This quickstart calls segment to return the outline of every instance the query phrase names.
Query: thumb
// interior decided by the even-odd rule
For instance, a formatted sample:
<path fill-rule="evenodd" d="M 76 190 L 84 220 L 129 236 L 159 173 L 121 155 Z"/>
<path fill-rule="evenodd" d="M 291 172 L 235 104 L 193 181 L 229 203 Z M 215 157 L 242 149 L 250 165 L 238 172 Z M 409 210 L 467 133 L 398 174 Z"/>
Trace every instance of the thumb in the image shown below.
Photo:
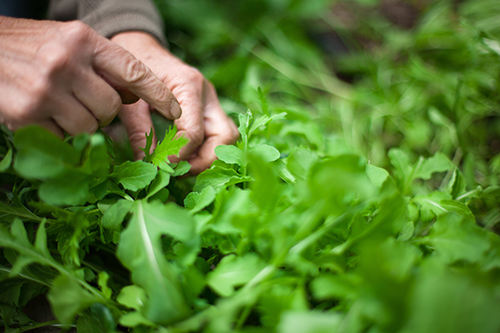
<path fill-rule="evenodd" d="M 153 126 L 151 117 L 149 104 L 142 100 L 137 101 L 139 102 L 129 105 L 123 105 L 121 111 L 119 112 L 119 116 L 127 132 L 134 156 L 134 160 L 140 160 L 145 156 L 145 152 L 140 148 L 145 148 L 147 140 L 145 134 L 149 134 Z M 156 146 L 157 142 L 153 129 L 153 142 L 150 153 L 151 153 Z"/>

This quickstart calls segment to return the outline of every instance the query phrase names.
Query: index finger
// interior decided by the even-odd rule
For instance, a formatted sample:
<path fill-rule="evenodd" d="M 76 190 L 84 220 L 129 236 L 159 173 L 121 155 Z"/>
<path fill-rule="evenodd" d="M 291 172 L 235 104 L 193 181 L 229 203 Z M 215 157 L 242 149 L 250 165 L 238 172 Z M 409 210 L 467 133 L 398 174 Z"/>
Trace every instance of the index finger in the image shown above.
<path fill-rule="evenodd" d="M 125 88 L 131 92 L 144 100 L 164 116 L 169 119 L 178 119 L 182 112 L 179 103 L 173 94 L 159 78 L 143 63 L 126 50 L 111 41 L 105 40 L 96 50 L 94 55 L 93 64 L 94 69 L 101 73 L 110 84 L 116 87 Z"/>

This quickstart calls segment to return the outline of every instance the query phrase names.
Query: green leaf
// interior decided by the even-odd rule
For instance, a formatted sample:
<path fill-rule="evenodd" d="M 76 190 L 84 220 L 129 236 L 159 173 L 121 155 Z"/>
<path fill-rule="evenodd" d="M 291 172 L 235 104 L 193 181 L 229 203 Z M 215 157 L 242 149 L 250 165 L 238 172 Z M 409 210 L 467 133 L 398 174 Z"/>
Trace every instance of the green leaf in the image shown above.
<path fill-rule="evenodd" d="M 258 156 L 265 162 L 272 162 L 280 158 L 281 155 L 279 151 L 275 148 L 271 146 L 264 144 L 260 144 L 260 145 L 253 147 L 249 149 L 249 153 L 253 155 Z"/>
<path fill-rule="evenodd" d="M 140 148 L 145 154 L 145 156 L 143 160 L 147 162 L 151 162 L 152 155 L 151 153 L 151 149 L 153 141 L 153 136 L 154 138 L 153 132 L 153 128 L 151 128 L 150 131 L 149 136 L 148 133 L 145 133 L 146 139 L 146 147 L 142 148 Z"/>
<path fill-rule="evenodd" d="M 319 333 L 336 332 L 341 325 L 342 319 L 343 319 L 341 315 L 336 313 L 315 311 L 307 312 L 290 311 L 283 313 L 280 323 L 277 328 L 277 333 L 287 333 L 291 332 L 298 333 Z"/>
<path fill-rule="evenodd" d="M 29 126 L 16 131 L 14 137 L 14 141 L 17 151 L 14 161 L 14 168 L 17 173 L 25 178 L 46 179 L 60 175 L 66 170 L 75 167 L 79 161 L 80 157 L 80 153 L 68 144 L 47 130 L 40 127 L 33 126 Z"/>
<path fill-rule="evenodd" d="M 400 234 L 399 235 L 397 239 L 399 241 L 406 241 L 413 237 L 414 229 L 414 223 L 411 221 L 408 222 L 404 224 Z"/>
<path fill-rule="evenodd" d="M 252 253 L 248 253 L 241 257 L 238 257 L 234 255 L 229 255 L 223 258 L 217 267 L 207 275 L 207 284 L 220 295 L 224 297 L 228 297 L 234 293 L 234 287 L 243 285 L 251 280 L 266 267 L 265 263 L 260 259 L 258 255 Z"/>
<path fill-rule="evenodd" d="M 170 180 L 171 174 L 161 169 L 160 169 L 156 177 L 148 189 L 148 193 L 146 197 L 147 198 L 149 198 L 153 196 L 166 187 L 170 182 Z"/>
<path fill-rule="evenodd" d="M 90 140 L 90 134 L 85 132 L 84 133 L 80 133 L 74 137 L 73 136 L 72 144 L 75 149 L 79 151 L 83 151 L 87 146 Z"/>
<path fill-rule="evenodd" d="M 464 217 L 465 218 L 475 222 L 475 218 L 473 214 L 469 208 L 464 203 L 456 201 L 450 200 L 442 200 L 440 203 L 443 208 L 450 212 L 454 212 Z"/>
<path fill-rule="evenodd" d="M 436 191 L 426 195 L 415 196 L 412 201 L 416 203 L 420 206 L 420 216 L 423 222 L 428 222 L 432 220 L 435 216 L 439 216 L 449 212 L 448 208 L 443 205 L 441 201 L 451 199 L 450 193 Z"/>
<path fill-rule="evenodd" d="M 249 215 L 249 213 L 255 205 L 250 198 L 251 191 L 247 190 L 242 190 L 238 187 L 231 187 L 226 191 L 222 191 L 217 194 L 214 206 L 218 208 L 217 212 L 213 217 L 213 223 L 208 226 L 219 234 L 237 234 L 242 232 L 242 229 L 246 231 L 246 226 L 244 225 L 239 228 L 235 227 L 236 222 L 243 216 Z"/>
<path fill-rule="evenodd" d="M 455 167 L 448 158 L 444 155 L 440 153 L 436 153 L 434 156 L 426 160 L 424 160 L 420 163 L 417 166 L 414 173 L 413 178 L 418 178 L 422 179 L 427 180 L 431 178 L 433 173 L 449 171 Z"/>
<path fill-rule="evenodd" d="M 214 188 L 217 192 L 221 188 L 225 187 L 239 183 L 250 181 L 249 177 L 242 176 L 232 169 L 227 169 L 216 165 L 198 175 L 193 191 L 201 192 L 205 187 L 210 186 Z"/>
<path fill-rule="evenodd" d="M 368 164 L 366 168 L 366 173 L 373 184 L 378 187 L 381 187 L 382 185 L 389 176 L 389 173 L 384 169 L 374 166 L 375 165 Z"/>
<path fill-rule="evenodd" d="M 377 213 L 373 219 L 368 224 L 362 216 L 358 216 L 352 220 L 350 225 L 351 233 L 347 241 L 341 245 L 333 249 L 333 253 L 342 253 L 354 244 L 371 244 L 370 241 L 373 242 L 392 236 L 401 229 L 406 219 L 406 203 L 399 193 L 397 193 L 392 196 L 388 196 L 381 201 Z"/>
<path fill-rule="evenodd" d="M 200 211 L 209 205 L 214 201 L 216 194 L 215 190 L 210 186 L 206 186 L 200 193 L 196 192 L 192 192 L 186 197 L 184 201 L 185 207 L 191 211 L 194 214 Z"/>
<path fill-rule="evenodd" d="M 50 266 L 63 271 L 65 270 L 57 263 L 54 260 L 51 256 L 47 248 L 42 248 L 46 235 L 43 223 L 37 233 L 37 245 L 36 247 L 31 244 L 28 238 L 26 230 L 23 224 L 20 220 L 16 219 L 12 225 L 10 233 L 1 226 L 0 227 L 0 247 L 9 248 L 15 250 L 20 254 L 13 266 L 11 273 L 11 275 L 17 275 L 28 265 L 35 262 L 44 265 Z"/>
<path fill-rule="evenodd" d="M 171 174 L 175 173 L 175 171 L 170 165 L 167 161 L 163 161 L 165 162 L 160 162 L 158 166 L 160 170 L 164 170 L 163 171 L 168 173 Z"/>
<path fill-rule="evenodd" d="M 314 279 L 311 284 L 311 290 L 313 295 L 315 299 L 320 301 L 335 298 L 346 298 L 351 297 L 355 295 L 359 292 L 358 288 L 360 276 L 356 275 L 352 275 L 343 274 L 339 275 L 326 275 L 320 276 Z"/>
<path fill-rule="evenodd" d="M 261 105 L 262 111 L 264 115 L 269 115 L 269 107 L 268 102 L 266 97 L 262 91 L 260 87 L 258 87 L 258 91 L 259 99 Z"/>
<path fill-rule="evenodd" d="M 94 303 L 103 302 L 102 298 L 92 295 L 83 288 L 73 276 L 61 275 L 53 281 L 53 285 L 48 294 L 48 299 L 51 305 L 52 311 L 59 321 L 64 325 L 70 325 L 74 320 L 76 315 L 82 310 L 89 307 Z"/>
<path fill-rule="evenodd" d="M 395 172 L 394 176 L 399 180 L 402 187 L 406 186 L 411 177 L 413 172 L 413 168 L 410 162 L 408 155 L 403 151 L 399 149 L 393 148 L 389 150 L 388 155 L 390 159 L 391 165 L 395 168 Z"/>
<path fill-rule="evenodd" d="M 12 149 L 9 149 L 7 153 L 4 157 L 0 163 L 0 172 L 4 172 L 7 171 L 12 163 L 12 158 L 13 152 L 12 154 Z"/>
<path fill-rule="evenodd" d="M 105 271 L 101 271 L 98 275 L 98 284 L 105 298 L 110 299 L 112 294 L 112 290 L 108 287 L 108 281 L 110 277 Z"/>
<path fill-rule="evenodd" d="M 463 175 L 458 168 L 456 168 L 450 181 L 448 185 L 448 190 L 452 196 L 453 199 L 455 199 L 461 195 L 465 193 L 466 187 L 466 183 L 465 179 Z"/>
<path fill-rule="evenodd" d="M 34 244 L 35 245 L 35 249 L 44 255 L 45 257 L 50 258 L 51 256 L 49 250 L 47 246 L 47 237 L 45 225 L 46 225 L 46 220 L 43 220 L 40 224 L 37 231 Z"/>
<path fill-rule="evenodd" d="M 168 189 L 164 188 L 162 189 L 154 195 L 148 198 L 150 202 L 155 200 L 159 201 L 163 203 L 166 203 L 170 195 L 170 191 Z"/>
<path fill-rule="evenodd" d="M 280 159 L 273 166 L 274 171 L 278 174 L 280 178 L 289 184 L 294 184 L 296 183 L 296 179 L 295 177 L 290 171 L 287 167 L 287 166 L 286 162 L 282 159 Z"/>
<path fill-rule="evenodd" d="M 497 332 L 500 328 L 500 318 L 497 314 L 500 310 L 500 304 L 495 285 L 486 277 L 478 272 L 477 269 L 453 270 L 443 266 L 436 260 L 431 259 L 423 263 L 409 298 L 410 306 L 409 317 L 405 326 L 401 331 L 408 332 L 423 332 L 436 333 L 469 332 L 486 333 Z"/>
<path fill-rule="evenodd" d="M 99 178 L 106 178 L 109 174 L 110 165 L 111 161 L 107 151 L 106 142 L 104 136 L 98 133 L 96 133 L 91 137 L 90 142 L 90 150 L 88 158 L 91 167 L 91 171 L 93 176 Z"/>
<path fill-rule="evenodd" d="M 306 140 L 309 145 L 318 149 L 322 149 L 324 145 L 324 139 L 323 134 L 319 131 L 318 127 L 311 123 L 294 122 L 284 125 L 280 133 L 280 136 L 285 137 L 289 136 L 292 134 L 303 136 Z"/>
<path fill-rule="evenodd" d="M 173 129 L 172 127 L 167 130 L 164 139 L 157 146 L 154 152 L 151 156 L 151 161 L 154 165 L 159 166 L 163 163 L 166 162 L 170 163 L 167 156 L 175 155 L 179 156 L 180 149 L 186 145 L 190 141 L 182 135 L 179 137 L 175 137 L 177 133 L 177 129 L 174 125 Z"/>
<path fill-rule="evenodd" d="M 97 303 L 92 305 L 89 309 L 83 312 L 83 314 L 78 317 L 77 326 L 77 331 L 80 332 L 105 333 L 115 333 L 116 324 L 112 315 L 111 311 L 105 306 Z"/>
<path fill-rule="evenodd" d="M 126 314 L 120 318 L 120 325 L 127 327 L 135 327 L 140 325 L 149 326 L 155 326 L 155 323 L 154 323 L 143 316 L 141 313 L 137 312 L 132 312 Z"/>
<path fill-rule="evenodd" d="M 117 180 L 124 188 L 129 190 L 136 191 L 144 188 L 150 184 L 156 176 L 158 171 L 156 167 L 152 164 L 141 161 L 137 161 L 133 162 L 128 161 L 124 163 L 115 167 L 111 177 Z"/>
<path fill-rule="evenodd" d="M 132 272 L 132 281 L 145 290 L 148 297 L 148 301 L 143 312 L 146 318 L 158 324 L 170 324 L 182 319 L 189 315 L 190 310 L 186 303 L 180 288 L 178 272 L 173 265 L 166 260 L 162 248 L 161 239 L 163 235 L 169 235 L 181 241 L 189 244 L 196 239 L 195 222 L 190 214 L 173 204 L 165 205 L 157 201 L 150 203 L 143 201 L 137 201 L 133 211 L 133 215 L 126 229 L 122 232 L 117 251 L 118 258 Z"/>
<path fill-rule="evenodd" d="M 254 132 L 260 128 L 265 128 L 266 125 L 272 121 L 283 119 L 286 117 L 286 112 L 281 112 L 281 113 L 271 116 L 267 115 L 263 115 L 252 122 L 251 126 L 248 130 L 248 135 L 251 136 Z"/>
<path fill-rule="evenodd" d="M 287 162 L 287 167 L 294 176 L 299 177 L 303 179 L 306 179 L 311 168 L 319 159 L 316 153 L 315 153 L 309 149 L 305 148 L 299 148 L 288 157 Z"/>
<path fill-rule="evenodd" d="M 105 228 L 116 231 L 120 231 L 120 227 L 126 216 L 129 213 L 133 206 L 134 202 L 129 200 L 122 200 L 118 200 L 118 201 L 109 207 L 103 215 L 102 220 L 102 224 Z"/>
<path fill-rule="evenodd" d="M 322 202 L 326 210 L 335 214 L 341 214 L 351 204 L 352 200 L 366 200 L 373 197 L 378 192 L 366 174 L 366 162 L 360 157 L 353 155 L 342 155 L 330 159 L 319 162 L 311 167 L 310 176 L 308 183 L 309 190 L 308 199 L 311 203 L 315 203 Z M 327 186 L 327 184 L 335 184 L 335 186 Z"/>
<path fill-rule="evenodd" d="M 183 161 L 179 162 L 175 169 L 174 174 L 173 172 L 172 177 L 178 177 L 183 175 L 187 173 L 191 169 L 191 165 L 186 161 Z"/>
<path fill-rule="evenodd" d="M 40 185 L 39 192 L 40 199 L 49 204 L 55 206 L 72 206 L 85 204 L 90 196 L 90 188 L 92 181 L 92 177 L 84 173 L 74 170 L 66 170 L 60 174 L 60 175 L 45 182 Z"/>
<path fill-rule="evenodd" d="M 7 221 L 12 222 L 16 217 L 22 220 L 27 220 L 42 221 L 43 219 L 37 216 L 30 211 L 24 206 L 20 207 L 15 207 L 7 205 L 6 203 L 0 202 L 0 219 L 3 221 Z"/>
<path fill-rule="evenodd" d="M 264 211 L 271 211 L 275 206 L 282 196 L 284 186 L 276 173 L 273 165 L 263 159 L 258 155 L 249 154 L 249 167 L 250 173 L 254 181 L 250 183 L 252 191 L 252 200 Z"/>
<path fill-rule="evenodd" d="M 474 221 L 462 217 L 456 214 L 449 213 L 440 216 L 432 228 L 428 236 L 424 241 L 430 243 L 443 261 L 447 263 L 453 263 L 462 260 L 472 263 L 478 262 L 483 256 L 490 246 L 490 242 L 487 232 L 476 225 Z"/>
<path fill-rule="evenodd" d="M 134 310 L 140 311 L 143 307 L 145 303 L 146 305 L 147 299 L 146 292 L 141 288 L 136 285 L 130 285 L 132 286 L 127 286 L 123 288 L 117 298 L 117 302 L 129 308 L 136 309 Z"/>
<path fill-rule="evenodd" d="M 247 110 L 246 114 L 239 114 L 238 117 L 239 123 L 238 130 L 241 136 L 241 141 L 242 139 L 243 146 L 248 147 L 248 133 L 251 119 L 253 118 L 252 112 L 249 110 Z"/>
<path fill-rule="evenodd" d="M 223 161 L 229 164 L 236 164 L 240 166 L 244 166 L 246 164 L 244 156 L 243 151 L 236 147 L 231 145 L 220 145 L 215 148 L 215 152 L 218 158 Z"/>

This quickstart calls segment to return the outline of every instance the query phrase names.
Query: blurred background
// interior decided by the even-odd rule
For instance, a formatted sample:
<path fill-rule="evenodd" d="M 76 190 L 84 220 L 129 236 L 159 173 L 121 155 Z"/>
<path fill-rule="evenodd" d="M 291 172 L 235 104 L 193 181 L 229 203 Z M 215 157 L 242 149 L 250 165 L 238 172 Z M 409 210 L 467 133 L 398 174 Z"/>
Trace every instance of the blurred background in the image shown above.
<path fill-rule="evenodd" d="M 469 205 L 489 229 L 500 221 L 499 199 L 500 147 L 499 89 L 500 51 L 500 2 L 496 0 L 356 0 L 346 1 L 324 0 L 156 0 L 165 20 L 171 50 L 185 61 L 199 68 L 216 86 L 224 109 L 231 114 L 245 112 L 247 108 L 258 113 L 264 108 L 277 112 L 284 110 L 291 121 L 274 133 L 279 133 L 272 141 L 279 144 L 281 138 L 287 137 L 277 149 L 286 153 L 290 138 L 327 156 L 351 151 L 364 156 L 374 165 L 389 168 L 387 152 L 392 147 L 402 148 L 415 162 L 419 155 L 426 157 L 442 151 L 462 170 L 469 190 L 477 190 L 474 198 L 479 199 L 482 189 L 489 187 L 488 200 L 476 200 Z"/>

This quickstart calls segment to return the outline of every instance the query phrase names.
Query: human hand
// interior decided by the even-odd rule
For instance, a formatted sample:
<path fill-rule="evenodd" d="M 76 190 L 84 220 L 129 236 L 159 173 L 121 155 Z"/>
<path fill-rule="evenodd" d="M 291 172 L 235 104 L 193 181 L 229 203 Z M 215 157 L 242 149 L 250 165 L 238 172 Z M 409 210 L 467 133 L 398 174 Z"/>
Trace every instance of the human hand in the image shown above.
<path fill-rule="evenodd" d="M 78 21 L 65 23 L 61 22 L 18 19 L 0 17 L 0 121 L 12 130 L 33 123 L 38 124 L 61 136 L 66 132 L 72 136 L 84 131 L 91 133 L 111 122 L 121 108 L 123 102 L 115 89 L 120 90 L 128 97 L 135 95 L 143 99 L 167 118 L 172 119 L 180 117 L 181 109 L 173 94 L 146 66 L 127 51 L 100 35 L 84 24 Z"/>
<path fill-rule="evenodd" d="M 183 115 L 174 122 L 180 132 L 191 141 L 180 151 L 180 158 L 173 161 L 186 160 L 191 164 L 190 174 L 197 174 L 208 168 L 216 158 L 214 150 L 216 146 L 235 142 L 239 135 L 235 125 L 222 109 L 219 103 L 216 92 L 212 84 L 206 80 L 198 70 L 186 64 L 165 49 L 150 35 L 140 32 L 125 32 L 114 36 L 111 40 L 129 51 L 136 57 L 147 65 L 169 88 L 177 98 L 183 110 Z M 146 140 L 145 135 L 153 127 L 148 104 L 142 100 L 132 105 L 124 105 L 119 115 L 127 130 L 136 159 L 141 159 L 145 154 L 139 147 L 145 147 Z"/>

